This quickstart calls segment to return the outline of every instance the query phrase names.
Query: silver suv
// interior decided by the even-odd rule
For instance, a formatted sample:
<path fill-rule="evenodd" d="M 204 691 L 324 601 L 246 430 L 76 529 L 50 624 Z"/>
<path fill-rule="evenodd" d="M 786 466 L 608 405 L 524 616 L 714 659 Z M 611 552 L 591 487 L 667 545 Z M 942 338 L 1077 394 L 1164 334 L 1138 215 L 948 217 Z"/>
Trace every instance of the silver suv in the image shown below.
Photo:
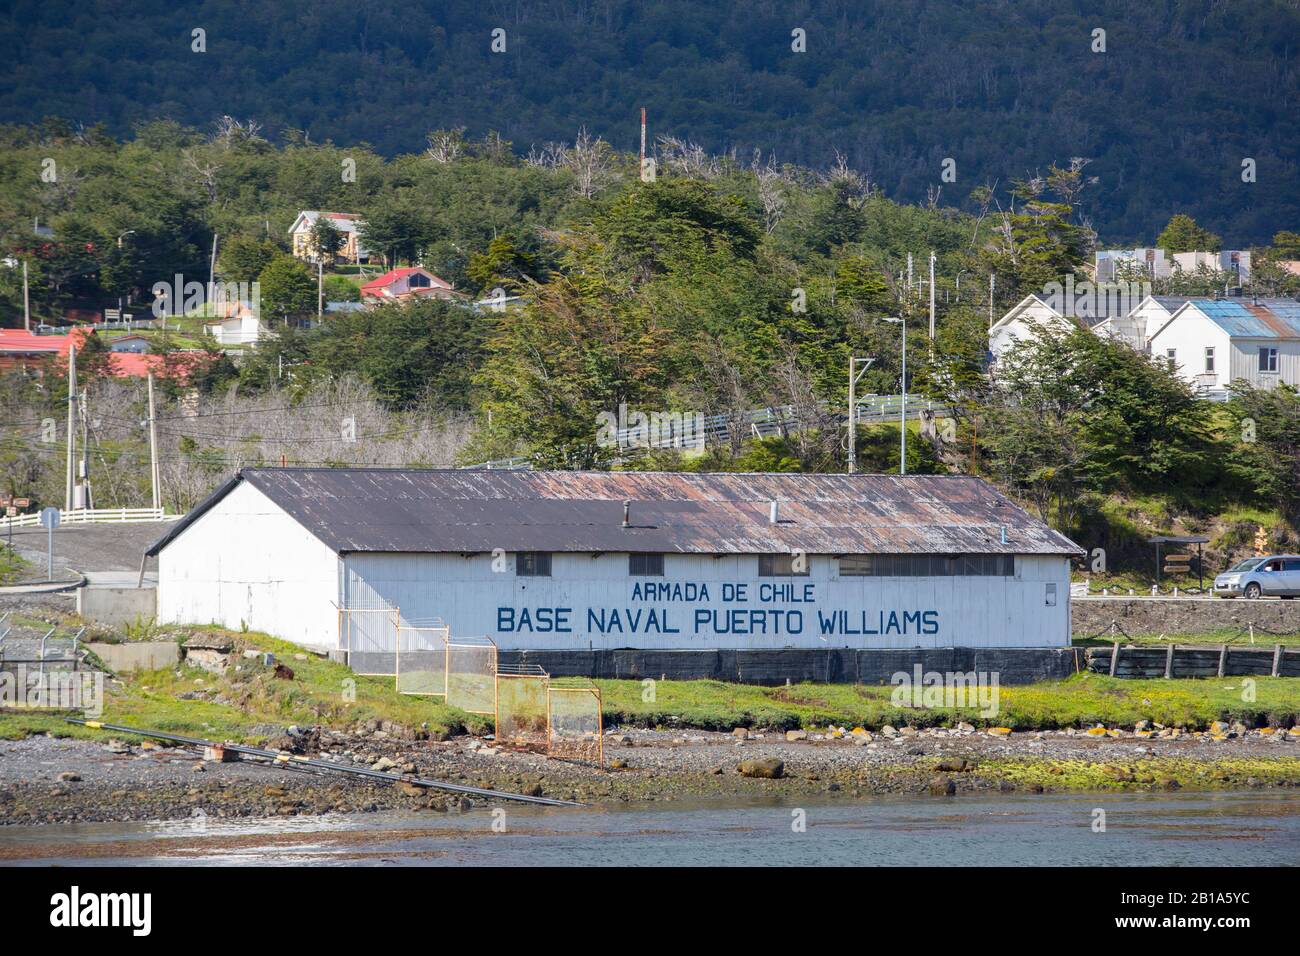
<path fill-rule="evenodd" d="M 1255 599 L 1265 596 L 1277 596 L 1288 600 L 1300 595 L 1300 555 L 1272 555 L 1247 559 L 1214 579 L 1214 594 L 1226 598 L 1243 597 L 1247 599 Z"/>

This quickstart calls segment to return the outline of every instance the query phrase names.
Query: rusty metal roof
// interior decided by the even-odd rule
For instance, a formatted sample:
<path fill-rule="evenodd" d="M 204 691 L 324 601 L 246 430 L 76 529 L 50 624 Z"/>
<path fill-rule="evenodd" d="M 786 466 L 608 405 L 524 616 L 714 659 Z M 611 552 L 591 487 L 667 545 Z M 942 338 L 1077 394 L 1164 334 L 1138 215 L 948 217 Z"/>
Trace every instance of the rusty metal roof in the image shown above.
<path fill-rule="evenodd" d="M 484 552 L 499 548 L 508 551 L 713 553 L 935 553 L 1082 554 L 1079 546 L 1030 515 L 985 482 L 972 476 L 923 476 L 733 473 L 572 472 L 319 468 L 254 468 L 243 470 L 192 511 L 146 552 L 154 556 L 243 480 L 254 486 L 336 552 Z M 770 503 L 778 501 L 778 524 L 770 524 Z M 624 502 L 630 502 L 628 527 L 623 526 Z"/>

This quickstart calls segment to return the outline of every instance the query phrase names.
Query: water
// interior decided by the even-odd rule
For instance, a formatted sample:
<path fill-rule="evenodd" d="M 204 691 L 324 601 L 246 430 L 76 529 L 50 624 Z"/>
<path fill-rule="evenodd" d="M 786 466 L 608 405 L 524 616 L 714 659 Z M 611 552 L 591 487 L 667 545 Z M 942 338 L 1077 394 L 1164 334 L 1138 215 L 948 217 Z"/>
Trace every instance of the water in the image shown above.
<path fill-rule="evenodd" d="M 88 824 L 0 829 L 0 864 L 166 865 L 221 864 L 602 866 L 607 865 L 1148 865 L 1300 865 L 1300 798 L 1293 794 L 1239 792 L 1207 794 L 1147 794 L 995 795 L 949 799 L 888 798 L 791 801 L 783 798 L 662 803 L 590 809 L 508 808 L 503 819 L 484 809 L 463 814 L 391 813 L 232 822 L 220 821 L 138 824 Z M 1093 832 L 1094 810 L 1105 809 L 1106 832 Z M 799 810 L 806 814 L 806 832 L 791 829 Z M 504 822 L 506 832 L 493 832 L 493 821 Z"/>

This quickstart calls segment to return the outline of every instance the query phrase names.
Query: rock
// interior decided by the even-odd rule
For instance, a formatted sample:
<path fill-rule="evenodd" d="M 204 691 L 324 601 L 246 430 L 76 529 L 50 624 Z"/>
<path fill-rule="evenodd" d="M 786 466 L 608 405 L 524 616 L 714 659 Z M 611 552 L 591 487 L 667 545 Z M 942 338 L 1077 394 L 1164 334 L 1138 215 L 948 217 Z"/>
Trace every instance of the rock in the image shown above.
<path fill-rule="evenodd" d="M 420 786 L 406 781 L 402 781 L 396 785 L 399 792 L 407 796 L 420 797 L 428 796 L 426 788 Z"/>
<path fill-rule="evenodd" d="M 949 773 L 956 773 L 967 772 L 973 769 L 971 764 L 965 759 L 948 759 L 938 762 L 935 766 L 936 770 Z"/>
<path fill-rule="evenodd" d="M 898 736 L 898 731 L 892 725 L 886 725 L 881 728 L 881 734 L 886 737 L 892 738 Z"/>
<path fill-rule="evenodd" d="M 975 729 L 973 725 L 963 721 L 964 722 L 959 722 L 956 729 L 961 732 L 966 733 L 972 733 Z"/>
<path fill-rule="evenodd" d="M 916 735 L 918 732 L 916 728 L 909 725 L 902 728 L 899 732 L 900 736 L 908 737 Z"/>
<path fill-rule="evenodd" d="M 933 777 L 928 784 L 928 790 L 931 795 L 954 795 L 957 789 L 955 783 L 951 778 L 945 777 Z"/>
<path fill-rule="evenodd" d="M 743 727 L 735 727 L 732 732 L 732 736 L 738 739 L 743 740 L 748 739 L 749 735 L 748 729 Z"/>
<path fill-rule="evenodd" d="M 291 681 L 295 679 L 295 672 L 285 664 L 277 663 L 274 669 L 274 677 L 278 679 L 287 680 Z"/>
<path fill-rule="evenodd" d="M 127 754 L 131 752 L 130 746 L 120 739 L 113 738 L 109 740 L 105 748 L 108 752 L 116 754 Z"/>
<path fill-rule="evenodd" d="M 788 730 L 785 735 L 787 741 L 792 742 L 808 740 L 808 735 L 807 731 L 801 729 L 797 730 Z"/>
<path fill-rule="evenodd" d="M 385 771 L 396 766 L 395 762 L 389 758 L 385 757 L 381 757 L 371 765 L 370 769 L 377 771 Z"/>
<path fill-rule="evenodd" d="M 760 758 L 742 761 L 737 767 L 737 771 L 740 775 L 751 778 L 778 779 L 784 777 L 784 762 L 777 758 Z"/>
<path fill-rule="evenodd" d="M 1150 721 L 1144 719 L 1136 722 L 1133 728 L 1135 732 L 1142 732 L 1150 729 L 1151 725 Z"/>
<path fill-rule="evenodd" d="M 539 782 L 524 790 L 524 795 L 535 797 L 542 797 L 544 794 L 543 788 Z"/>
<path fill-rule="evenodd" d="M 1135 778 L 1132 772 L 1124 768 L 1111 765 L 1107 765 L 1103 768 L 1103 772 L 1109 777 L 1118 782 L 1133 782 Z"/>
<path fill-rule="evenodd" d="M 65 771 L 58 774 L 57 779 L 60 783 L 79 782 L 82 780 L 81 776 L 77 773 L 73 771 Z"/>
<path fill-rule="evenodd" d="M 1209 730 L 1213 735 L 1224 735 L 1232 728 L 1224 721 L 1217 720 L 1211 723 Z"/>
<path fill-rule="evenodd" d="M 620 758 L 611 758 L 608 762 L 609 769 L 624 769 L 628 766 L 626 761 Z"/>

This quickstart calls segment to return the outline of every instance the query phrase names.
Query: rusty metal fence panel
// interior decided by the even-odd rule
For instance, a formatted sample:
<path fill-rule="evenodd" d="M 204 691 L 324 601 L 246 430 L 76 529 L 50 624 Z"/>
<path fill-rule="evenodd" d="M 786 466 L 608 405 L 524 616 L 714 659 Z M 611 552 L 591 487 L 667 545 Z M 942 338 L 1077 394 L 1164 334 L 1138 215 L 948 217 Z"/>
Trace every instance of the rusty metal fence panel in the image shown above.
<path fill-rule="evenodd" d="M 457 637 L 448 639 L 446 646 L 446 704 L 469 713 L 491 715 L 496 713 L 497 646 L 490 638 Z"/>
<path fill-rule="evenodd" d="M 404 619 L 398 614 L 396 621 L 396 689 L 403 694 L 447 697 L 447 644 L 450 637 L 449 629 L 438 619 L 426 621 Z"/>
<path fill-rule="evenodd" d="M 551 756 L 583 761 L 603 765 L 602 697 L 599 688 L 588 679 L 574 678 L 551 678 L 548 689 L 548 751 Z"/>
<path fill-rule="evenodd" d="M 498 665 L 496 681 L 496 739 L 499 744 L 544 752 L 548 749 L 549 697 L 549 674 L 539 666 L 531 664 Z"/>

